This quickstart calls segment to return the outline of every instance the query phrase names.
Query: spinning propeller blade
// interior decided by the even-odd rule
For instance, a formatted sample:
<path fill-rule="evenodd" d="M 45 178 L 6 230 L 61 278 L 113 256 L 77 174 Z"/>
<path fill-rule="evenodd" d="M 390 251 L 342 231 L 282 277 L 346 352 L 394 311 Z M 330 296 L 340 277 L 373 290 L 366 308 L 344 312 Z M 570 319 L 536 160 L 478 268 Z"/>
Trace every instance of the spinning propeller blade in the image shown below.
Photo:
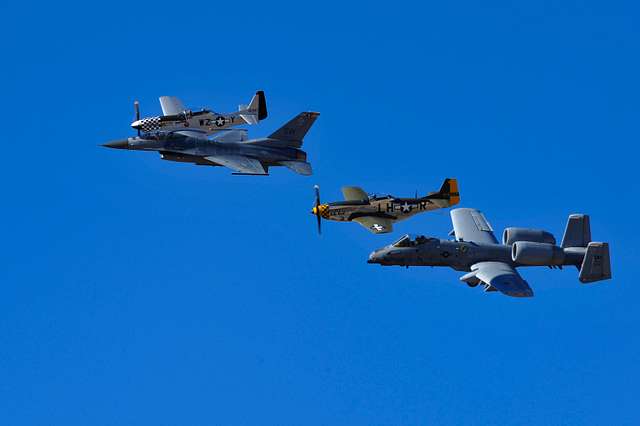
<path fill-rule="evenodd" d="M 138 121 L 140 120 L 140 114 L 139 103 L 136 99 L 134 102 L 135 120 Z M 139 137 L 140 135 L 140 129 L 138 127 L 137 131 Z"/>
<path fill-rule="evenodd" d="M 317 220 L 317 225 L 318 233 L 321 234 L 321 222 L 322 220 L 320 212 L 320 208 L 319 208 L 321 203 L 320 198 L 320 193 L 319 186 L 315 184 L 314 188 L 315 192 L 315 213 Z"/>

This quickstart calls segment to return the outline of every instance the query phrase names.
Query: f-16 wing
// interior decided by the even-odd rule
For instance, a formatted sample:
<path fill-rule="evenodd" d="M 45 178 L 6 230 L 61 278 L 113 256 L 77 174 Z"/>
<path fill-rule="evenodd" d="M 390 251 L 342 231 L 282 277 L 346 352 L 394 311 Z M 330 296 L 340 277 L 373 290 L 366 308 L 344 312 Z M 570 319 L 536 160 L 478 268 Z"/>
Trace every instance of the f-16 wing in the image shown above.
<path fill-rule="evenodd" d="M 308 176 L 312 174 L 312 170 L 311 166 L 308 162 L 300 161 L 280 161 L 279 164 L 288 168 L 296 173 L 301 175 Z"/>
<path fill-rule="evenodd" d="M 345 201 L 357 201 L 368 200 L 368 196 L 365 191 L 358 187 L 342 187 L 342 191 Z"/>
<path fill-rule="evenodd" d="M 219 155 L 217 156 L 208 156 L 204 158 L 213 163 L 227 167 L 238 173 L 245 174 L 254 174 L 265 175 L 267 172 L 261 162 L 255 159 L 240 155 Z"/>
<path fill-rule="evenodd" d="M 178 98 L 171 96 L 161 96 L 159 99 L 164 116 L 175 115 L 179 114 L 185 111 L 186 109 L 182 102 Z"/>
<path fill-rule="evenodd" d="M 393 224 L 390 219 L 370 216 L 363 216 L 352 219 L 369 230 L 371 232 L 377 234 L 390 233 L 393 229 Z"/>
<path fill-rule="evenodd" d="M 463 241 L 479 243 L 496 244 L 498 243 L 493 233 L 493 230 L 482 212 L 478 210 L 469 208 L 459 208 L 450 211 L 453 226 L 453 230 L 456 241 Z"/>
<path fill-rule="evenodd" d="M 207 139 L 207 132 L 199 129 L 191 129 L 189 130 L 184 130 L 176 131 L 175 133 L 194 138 L 199 139 Z"/>
<path fill-rule="evenodd" d="M 238 129 L 234 130 L 230 130 L 215 136 L 214 139 L 216 142 L 225 143 L 237 143 L 244 142 L 248 140 L 247 131 L 246 129 Z"/>
<path fill-rule="evenodd" d="M 533 292 L 527 283 L 518 273 L 513 267 L 503 262 L 488 261 L 477 263 L 471 266 L 472 272 L 463 278 L 468 278 L 474 276 L 489 286 L 509 296 L 516 297 L 533 297 Z"/>

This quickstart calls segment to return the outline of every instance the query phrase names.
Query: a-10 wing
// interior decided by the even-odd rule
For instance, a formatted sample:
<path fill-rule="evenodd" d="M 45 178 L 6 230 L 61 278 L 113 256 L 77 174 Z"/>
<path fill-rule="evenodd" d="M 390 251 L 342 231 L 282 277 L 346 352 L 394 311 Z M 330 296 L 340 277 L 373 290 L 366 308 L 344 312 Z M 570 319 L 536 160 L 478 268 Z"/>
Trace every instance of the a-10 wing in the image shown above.
<path fill-rule="evenodd" d="M 527 283 L 512 266 L 502 262 L 488 261 L 477 263 L 471 266 L 472 273 L 478 279 L 506 295 L 514 297 L 533 297 L 533 292 Z"/>
<path fill-rule="evenodd" d="M 494 235 L 491 226 L 481 211 L 469 208 L 452 209 L 450 213 L 456 241 L 462 241 L 479 243 L 494 244 L 498 243 Z"/>

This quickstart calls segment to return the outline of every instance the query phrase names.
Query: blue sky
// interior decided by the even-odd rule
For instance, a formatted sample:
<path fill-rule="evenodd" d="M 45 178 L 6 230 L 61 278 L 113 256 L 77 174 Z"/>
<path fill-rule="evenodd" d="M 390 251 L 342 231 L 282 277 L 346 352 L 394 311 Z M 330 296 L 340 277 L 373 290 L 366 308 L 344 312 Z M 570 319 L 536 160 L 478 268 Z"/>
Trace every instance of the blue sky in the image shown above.
<path fill-rule="evenodd" d="M 3 159 L 0 175 L 3 181 L 0 319 L 0 424 L 112 425 L 397 424 L 638 424 L 637 398 L 640 352 L 637 273 L 638 238 L 637 118 L 639 114 L 638 6 L 633 2 L 457 2 L 417 3 L 201 3 L 1 4 Z M 451 227 L 447 211 L 421 215 L 397 226 L 394 235 L 374 236 L 354 224 L 325 223 L 323 237 L 317 237 L 312 215 L 313 184 L 321 185 L 324 200 L 339 199 L 341 185 L 359 185 L 372 192 L 406 195 L 436 190 L 444 177 L 458 177 L 463 206 L 481 208 L 498 231 L 510 225 L 544 228 L 560 237 L 569 213 L 590 213 L 594 240 L 611 242 L 613 281 L 581 286 L 575 270 L 522 270 L 537 296 L 524 301 L 465 287 L 452 269 L 388 268 L 365 264 L 368 253 L 406 232 L 445 237 Z M 249 131 L 252 136 L 266 135 L 303 109 L 322 112 L 304 143 L 316 173 L 309 179 L 278 168 L 268 178 L 232 177 L 228 170 L 163 162 L 154 154 L 106 150 L 98 144 L 132 134 L 133 100 L 139 98 L 143 114 L 159 114 L 158 95 L 176 95 L 191 105 L 232 111 L 258 88 L 266 91 L 270 116 Z"/>

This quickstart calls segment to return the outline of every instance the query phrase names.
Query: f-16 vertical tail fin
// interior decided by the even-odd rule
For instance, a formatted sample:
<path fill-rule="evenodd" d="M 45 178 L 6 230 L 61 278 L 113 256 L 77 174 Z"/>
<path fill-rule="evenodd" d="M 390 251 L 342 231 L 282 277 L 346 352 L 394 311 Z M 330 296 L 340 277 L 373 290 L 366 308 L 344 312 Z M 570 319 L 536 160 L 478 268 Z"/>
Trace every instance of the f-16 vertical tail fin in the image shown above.
<path fill-rule="evenodd" d="M 437 202 L 443 205 L 440 207 L 447 207 L 455 205 L 460 202 L 460 197 L 457 180 L 454 178 L 448 178 L 444 180 L 444 181 L 439 191 L 431 193 L 426 197 L 432 201 Z"/>
<path fill-rule="evenodd" d="M 588 215 L 580 214 L 571 214 L 569 217 L 565 230 L 561 245 L 562 248 L 571 247 L 586 247 L 591 241 L 590 220 Z"/>
<path fill-rule="evenodd" d="M 289 147 L 300 148 L 302 145 L 304 137 L 320 114 L 316 112 L 302 112 L 273 133 L 267 138 L 276 140 Z"/>
<path fill-rule="evenodd" d="M 611 278 L 611 272 L 609 252 L 609 247 L 608 243 L 596 242 L 590 242 L 587 246 L 584 258 L 580 267 L 579 278 L 580 282 L 587 283 L 609 279 Z"/>
<path fill-rule="evenodd" d="M 239 108 L 240 117 L 248 124 L 257 124 L 261 120 L 265 119 L 268 115 L 265 96 L 263 91 L 257 91 L 253 97 L 248 105 L 240 105 Z"/>

